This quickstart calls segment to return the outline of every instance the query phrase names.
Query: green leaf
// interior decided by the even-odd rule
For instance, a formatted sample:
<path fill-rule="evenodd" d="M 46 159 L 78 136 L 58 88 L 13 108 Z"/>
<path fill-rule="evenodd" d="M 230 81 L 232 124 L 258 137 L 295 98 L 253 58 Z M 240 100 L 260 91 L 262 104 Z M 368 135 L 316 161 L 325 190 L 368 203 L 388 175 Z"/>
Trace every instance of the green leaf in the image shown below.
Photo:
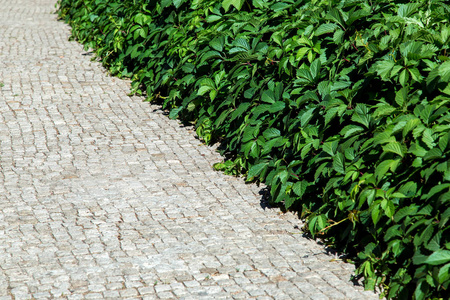
<path fill-rule="evenodd" d="M 400 143 L 396 142 L 391 142 L 384 146 L 383 147 L 383 151 L 386 152 L 391 152 L 397 154 L 402 157 L 404 156 L 404 148 Z"/>
<path fill-rule="evenodd" d="M 394 172 L 398 165 L 400 161 L 400 159 L 395 159 L 397 160 L 387 160 L 383 161 L 376 167 L 375 171 L 375 175 L 377 179 L 378 180 L 382 179 L 389 169 L 390 170 L 393 172 Z"/>
<path fill-rule="evenodd" d="M 448 145 L 449 139 L 449 134 L 446 134 L 442 136 L 439 140 L 439 147 L 441 151 L 445 151 Z"/>
<path fill-rule="evenodd" d="M 386 230 L 386 234 L 384 236 L 384 241 L 388 242 L 390 240 L 394 237 L 401 236 L 402 233 L 401 232 L 399 229 L 400 227 L 400 225 L 394 225 L 392 226 Z"/>
<path fill-rule="evenodd" d="M 441 82 L 449 82 L 450 80 L 450 61 L 445 61 L 447 62 L 442 63 L 440 67 L 439 68 L 439 74 L 441 77 Z"/>
<path fill-rule="evenodd" d="M 241 48 L 245 49 L 247 51 L 251 49 L 251 48 L 247 39 L 243 38 L 238 38 L 233 41 L 233 45 L 234 45 Z"/>
<path fill-rule="evenodd" d="M 292 197 L 288 195 L 284 195 L 284 203 L 285 209 L 289 209 L 295 202 L 296 198 L 294 197 Z"/>
<path fill-rule="evenodd" d="M 333 167 L 336 172 L 343 174 L 345 174 L 345 158 L 343 154 L 342 153 L 338 153 L 334 156 L 333 161 Z"/>
<path fill-rule="evenodd" d="M 438 280 L 439 284 L 441 284 L 445 282 L 450 280 L 450 263 L 447 264 L 440 268 L 438 275 Z"/>
<path fill-rule="evenodd" d="M 427 258 L 427 256 L 422 254 L 420 251 L 421 250 L 416 250 L 412 259 L 413 260 L 413 264 L 417 265 L 424 264 L 424 263 Z"/>
<path fill-rule="evenodd" d="M 272 104 L 275 103 L 276 99 L 275 98 L 275 94 L 270 90 L 266 90 L 262 93 L 261 98 L 261 100 L 264 102 Z"/>
<path fill-rule="evenodd" d="M 280 130 L 279 130 L 275 128 L 267 128 L 263 133 L 264 138 L 267 140 L 269 140 L 280 136 L 281 134 Z"/>
<path fill-rule="evenodd" d="M 318 36 L 325 34 L 334 32 L 339 26 L 333 23 L 326 23 L 328 24 L 323 24 L 318 27 L 315 31 L 314 33 L 317 37 Z"/>
<path fill-rule="evenodd" d="M 216 15 L 212 14 L 214 15 L 210 15 L 206 17 L 206 21 L 209 23 L 212 23 L 217 21 L 223 18 L 221 17 L 223 16 Z M 215 50 L 221 51 L 223 50 L 219 50 L 217 49 Z"/>
<path fill-rule="evenodd" d="M 448 250 L 438 250 L 433 253 L 426 259 L 424 263 L 430 265 L 439 265 L 444 264 L 450 262 L 450 251 Z"/>
<path fill-rule="evenodd" d="M 185 0 L 173 0 L 173 2 L 174 6 L 178 9 L 181 5 L 181 4 L 185 2 Z"/>
<path fill-rule="evenodd" d="M 320 71 L 321 65 L 320 59 L 315 59 L 311 64 L 310 68 L 310 72 L 312 76 L 312 77 L 315 81 L 318 77 Z"/>
<path fill-rule="evenodd" d="M 386 80 L 384 81 L 390 80 L 390 75 L 393 68 L 395 64 L 395 62 L 390 60 L 386 60 L 384 61 L 378 62 L 374 64 L 374 68 L 379 76 L 380 76 L 382 80 Z"/>
<path fill-rule="evenodd" d="M 435 145 L 435 140 L 432 129 L 428 128 L 427 128 L 423 131 L 422 140 L 429 148 L 433 148 Z"/>
<path fill-rule="evenodd" d="M 350 125 L 345 126 L 340 132 L 341 135 L 344 135 L 344 138 L 346 138 L 353 135 L 357 133 L 359 133 L 365 130 L 363 127 L 355 125 L 350 124 Z"/>
<path fill-rule="evenodd" d="M 222 2 L 222 6 L 224 9 L 226 13 L 229 10 L 230 6 L 234 6 L 237 10 L 241 10 L 242 7 L 245 2 L 245 0 L 225 0 Z"/>
<path fill-rule="evenodd" d="M 417 212 L 418 208 L 415 204 L 412 204 L 412 205 L 399 209 L 395 215 L 394 214 L 394 219 L 397 223 L 401 221 L 404 217 L 412 215 L 410 216 L 412 216 Z"/>
<path fill-rule="evenodd" d="M 192 73 L 195 69 L 195 65 L 191 63 L 187 63 L 182 66 L 182 70 L 186 73 Z"/>
<path fill-rule="evenodd" d="M 429 124 L 430 120 L 430 116 L 431 117 L 433 112 L 435 108 L 434 105 L 426 105 L 425 108 L 420 111 L 420 115 L 421 119 L 426 123 L 424 124 Z"/>
<path fill-rule="evenodd" d="M 275 113 L 284 110 L 285 106 L 286 106 L 284 102 L 282 101 L 277 101 L 270 106 L 268 110 L 271 113 Z"/>
<path fill-rule="evenodd" d="M 430 160 L 434 160 L 443 158 L 442 154 L 443 154 L 441 150 L 437 148 L 433 148 L 426 153 L 423 158 L 424 161 Z"/>
<path fill-rule="evenodd" d="M 217 95 L 218 91 L 214 89 L 212 90 L 211 90 L 209 95 L 212 102 L 214 100 Z"/>
<path fill-rule="evenodd" d="M 249 170 L 247 176 L 248 179 L 251 180 L 256 176 L 257 176 L 268 166 L 268 162 L 264 162 L 252 166 Z"/>
<path fill-rule="evenodd" d="M 172 109 L 169 114 L 169 118 L 173 119 L 177 118 L 177 117 L 179 113 L 183 108 L 183 106 L 179 106 L 179 107 Z"/>
<path fill-rule="evenodd" d="M 397 104 L 401 107 L 403 107 L 408 100 L 408 88 L 404 87 L 405 88 L 400 89 L 396 94 L 395 100 Z"/>
<path fill-rule="evenodd" d="M 396 108 L 390 105 L 381 105 L 383 106 L 379 106 L 375 111 L 373 115 L 374 115 L 374 117 L 384 116 L 387 115 L 391 115 L 396 109 Z"/>
<path fill-rule="evenodd" d="M 215 87 L 219 87 L 221 82 L 225 75 L 225 70 L 224 72 L 223 70 L 219 72 L 214 75 L 214 81 Z"/>
<path fill-rule="evenodd" d="M 335 155 L 338 145 L 338 141 L 331 141 L 333 142 L 328 142 L 324 143 L 322 149 L 328 154 L 333 157 Z"/>
<path fill-rule="evenodd" d="M 225 44 L 225 38 L 222 36 L 220 36 L 213 39 L 209 42 L 210 47 L 218 51 L 223 51 L 223 48 Z M 214 51 L 213 53 L 215 53 Z"/>
<path fill-rule="evenodd" d="M 385 215 L 389 218 L 390 218 L 394 215 L 395 211 L 395 206 L 393 202 L 393 201 L 388 200 L 385 209 L 384 207 Z"/>
<path fill-rule="evenodd" d="M 414 81 L 418 81 L 418 82 L 422 81 L 422 77 L 419 70 L 416 68 L 411 68 L 413 69 L 408 69 L 411 76 Z"/>
<path fill-rule="evenodd" d="M 213 88 L 209 86 L 201 86 L 196 94 L 201 96 L 208 92 L 212 90 Z"/>
<path fill-rule="evenodd" d="M 356 107 L 352 116 L 352 121 L 359 123 L 363 125 L 367 128 L 371 127 L 370 126 L 371 117 L 369 113 L 369 111 L 366 105 L 358 103 Z"/>
<path fill-rule="evenodd" d="M 309 185 L 309 183 L 307 181 L 303 180 L 301 181 L 299 181 L 294 184 L 292 189 L 297 196 L 302 197 L 306 190 L 306 189 Z"/>
<path fill-rule="evenodd" d="M 202 64 L 208 60 L 212 58 L 221 58 L 221 54 L 220 52 L 211 50 L 202 55 L 200 64 L 201 63 Z"/>
<path fill-rule="evenodd" d="M 173 0 L 161 0 L 161 7 L 164 8 L 165 8 L 169 6 L 173 3 Z"/>
<path fill-rule="evenodd" d="M 431 238 L 434 230 L 433 225 L 434 224 L 430 224 L 425 228 L 426 229 L 415 235 L 414 240 L 414 244 L 415 246 L 419 246 L 423 244 L 426 244 Z"/>
<path fill-rule="evenodd" d="M 296 55 L 296 59 L 300 61 L 310 50 L 311 52 L 310 48 L 306 47 L 303 47 L 299 49 Z"/>
<path fill-rule="evenodd" d="M 400 73 L 399 78 L 399 80 L 400 84 L 404 87 L 408 84 L 409 78 L 409 72 L 405 69 Z"/>
<path fill-rule="evenodd" d="M 421 4 L 415 3 L 409 3 L 407 4 L 402 4 L 398 5 L 398 16 L 402 17 L 403 18 L 410 17 L 417 9 L 420 5 Z"/>
<path fill-rule="evenodd" d="M 420 119 L 416 118 L 408 120 L 404 128 L 402 133 L 403 137 L 404 137 L 421 123 Z"/>
<path fill-rule="evenodd" d="M 428 289 L 428 284 L 425 280 L 421 280 L 416 287 L 416 289 L 414 293 L 415 299 L 416 300 L 424 300 L 426 296 Z"/>
<path fill-rule="evenodd" d="M 374 225 L 376 225 L 381 218 L 380 204 L 375 204 L 371 211 L 372 222 L 373 220 Z"/>
<path fill-rule="evenodd" d="M 305 112 L 301 117 L 301 126 L 304 127 L 308 124 L 311 119 L 312 119 L 314 111 L 316 110 L 316 107 L 313 107 Z"/>
<path fill-rule="evenodd" d="M 280 11 L 290 6 L 289 5 L 288 3 L 280 2 L 274 2 L 276 3 L 272 5 L 271 8 L 273 10 L 276 12 Z"/>
<path fill-rule="evenodd" d="M 311 73 L 308 69 L 298 69 L 297 72 L 297 76 L 304 79 L 302 81 L 313 82 L 314 78 Z"/>
<path fill-rule="evenodd" d="M 250 107 L 251 103 L 249 102 L 244 102 L 239 105 L 239 107 L 231 114 L 230 121 L 231 121 L 235 120 L 237 117 L 242 116 L 243 113 Z"/>
<path fill-rule="evenodd" d="M 332 8 L 327 14 L 325 18 L 336 22 L 342 26 L 344 23 L 338 9 L 334 8 Z"/>
<path fill-rule="evenodd" d="M 438 231 L 434 236 L 428 243 L 426 247 L 426 249 L 430 250 L 431 251 L 436 251 L 440 250 L 441 246 L 441 243 L 440 243 L 442 235 L 442 231 Z"/>

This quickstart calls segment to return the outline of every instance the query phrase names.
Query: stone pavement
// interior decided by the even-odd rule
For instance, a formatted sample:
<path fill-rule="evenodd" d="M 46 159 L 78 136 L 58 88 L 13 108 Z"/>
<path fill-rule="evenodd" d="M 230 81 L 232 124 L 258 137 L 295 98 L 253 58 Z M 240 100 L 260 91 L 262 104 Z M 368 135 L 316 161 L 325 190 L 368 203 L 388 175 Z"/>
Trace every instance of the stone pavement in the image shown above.
<path fill-rule="evenodd" d="M 334 259 L 316 242 L 303 238 L 294 227 L 301 224 L 294 214 L 280 214 L 278 209 L 262 209 L 260 190 L 256 185 L 245 185 L 242 179 L 227 176 L 213 170 L 211 166 L 222 159 L 213 149 L 200 144 L 191 128 L 182 127 L 177 121 L 169 120 L 156 106 L 143 102 L 140 97 L 128 97 L 129 83 L 107 75 L 99 63 L 93 62 L 77 42 L 68 42 L 69 28 L 53 15 L 55 0 L 0 0 L 0 299 L 263 299 L 378 299 L 376 295 L 350 283 L 353 266 Z"/>

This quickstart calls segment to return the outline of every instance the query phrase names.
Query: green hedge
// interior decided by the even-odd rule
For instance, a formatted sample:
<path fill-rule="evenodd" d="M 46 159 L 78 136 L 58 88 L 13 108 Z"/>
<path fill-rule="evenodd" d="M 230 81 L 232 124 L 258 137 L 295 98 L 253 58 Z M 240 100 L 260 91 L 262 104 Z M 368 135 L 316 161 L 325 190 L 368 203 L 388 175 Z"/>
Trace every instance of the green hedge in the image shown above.
<path fill-rule="evenodd" d="M 366 0 L 283 0 L 279 1 L 265 0 L 162 0 L 154 1 L 60 0 L 59 13 L 73 28 L 73 37 L 93 49 L 112 74 L 133 78 L 133 92 L 146 95 L 148 99 L 161 101 L 164 107 L 171 110 L 170 115 L 195 124 L 198 133 L 207 143 L 220 142 L 231 160 L 216 165 L 228 173 L 244 173 L 249 181 L 261 181 L 269 186 L 272 200 L 300 213 L 307 220 L 305 230 L 354 256 L 358 266 L 356 276 L 364 276 L 366 289 L 379 287 L 388 298 L 410 299 L 444 298 L 449 294 L 450 244 L 450 172 L 449 151 L 450 113 L 449 7 L 444 0 L 414 1 Z"/>

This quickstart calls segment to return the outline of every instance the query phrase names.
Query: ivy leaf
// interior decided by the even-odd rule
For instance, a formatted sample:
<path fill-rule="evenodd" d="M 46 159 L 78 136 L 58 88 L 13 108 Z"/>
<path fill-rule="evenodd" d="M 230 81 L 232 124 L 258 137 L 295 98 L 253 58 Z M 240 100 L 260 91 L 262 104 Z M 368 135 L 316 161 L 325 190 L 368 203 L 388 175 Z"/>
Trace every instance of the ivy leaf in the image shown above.
<path fill-rule="evenodd" d="M 409 78 L 409 73 L 406 69 L 402 71 L 399 76 L 399 80 L 400 84 L 404 87 L 408 84 Z"/>
<path fill-rule="evenodd" d="M 317 37 L 318 36 L 325 34 L 334 32 L 339 26 L 333 23 L 329 23 L 325 24 L 321 24 L 315 31 L 314 33 Z"/>
<path fill-rule="evenodd" d="M 267 140 L 269 140 L 280 136 L 281 133 L 280 130 L 279 130 L 275 128 L 267 128 L 263 133 L 264 138 Z"/>
<path fill-rule="evenodd" d="M 201 56 L 201 60 L 200 64 L 202 64 L 208 60 L 212 58 L 221 58 L 221 53 L 217 51 L 209 51 L 207 52 Z"/>
<path fill-rule="evenodd" d="M 449 82 L 450 80 L 450 61 L 447 61 L 443 63 L 442 64 L 439 68 L 439 73 L 442 82 Z"/>
<path fill-rule="evenodd" d="M 383 61 L 375 63 L 373 67 L 376 72 L 381 78 L 381 79 L 386 81 L 390 79 L 390 75 L 392 70 L 395 65 L 395 62 L 390 60 L 387 60 Z"/>
<path fill-rule="evenodd" d="M 371 127 L 370 126 L 371 117 L 369 113 L 369 111 L 366 105 L 360 104 L 358 104 L 355 109 L 355 111 L 353 115 L 352 116 L 352 121 L 359 123 L 363 125 L 367 128 Z"/>
<path fill-rule="evenodd" d="M 187 0 L 173 0 L 173 3 L 175 7 L 176 8 L 178 9 L 181 5 L 182 4 Z"/>
<path fill-rule="evenodd" d="M 212 23 L 217 21 L 223 18 L 222 17 L 222 16 L 217 15 L 213 14 L 208 16 L 207 15 L 206 20 L 208 23 Z M 223 50 L 218 50 L 221 51 Z"/>
<path fill-rule="evenodd" d="M 396 94 L 395 100 L 399 107 L 402 107 L 407 103 L 408 99 L 408 88 L 404 87 L 405 88 L 400 89 Z"/>
<path fill-rule="evenodd" d="M 223 51 L 223 50 L 225 43 L 225 38 L 222 36 L 220 36 L 213 39 L 209 42 L 210 47 L 214 49 L 215 50 L 219 51 Z M 214 52 L 213 52 L 213 53 L 217 54 Z"/>
<path fill-rule="evenodd" d="M 183 106 L 178 106 L 180 107 L 175 108 L 170 111 L 169 118 L 173 119 L 177 118 L 178 115 L 181 110 L 183 110 Z"/>
<path fill-rule="evenodd" d="M 383 151 L 386 152 L 391 152 L 397 154 L 402 157 L 404 157 L 404 150 L 400 143 L 396 142 L 391 142 L 384 146 L 383 147 Z"/>
<path fill-rule="evenodd" d="M 338 153 L 334 156 L 333 161 L 333 167 L 336 172 L 343 174 L 345 174 L 345 158 L 343 154 L 342 153 Z"/>
<path fill-rule="evenodd" d="M 338 146 L 338 141 L 331 141 L 333 142 L 328 142 L 324 143 L 322 148 L 323 150 L 324 151 L 331 156 L 334 157 L 335 154 Z"/>
<path fill-rule="evenodd" d="M 341 135 L 344 135 L 344 138 L 346 138 L 360 132 L 364 131 L 364 128 L 360 126 L 350 124 L 350 125 L 345 126 L 340 132 Z"/>
<path fill-rule="evenodd" d="M 318 78 L 320 72 L 321 64 L 320 59 L 315 59 L 311 64 L 310 68 L 310 72 L 312 76 L 312 79 L 315 80 Z"/>
<path fill-rule="evenodd" d="M 302 197 L 306 190 L 306 189 L 309 185 L 309 183 L 307 181 L 303 180 L 301 181 L 299 181 L 294 184 L 292 189 L 297 196 Z"/>
<path fill-rule="evenodd" d="M 449 280 L 450 278 L 450 263 L 447 264 L 440 268 L 438 275 L 438 280 L 439 284 L 441 284 Z"/>
<path fill-rule="evenodd" d="M 381 216 L 380 204 L 375 204 L 371 211 L 372 222 L 373 220 L 374 225 L 376 225 L 381 218 L 382 214 Z"/>
<path fill-rule="evenodd" d="M 277 101 L 270 106 L 268 110 L 271 113 L 275 113 L 284 110 L 284 109 L 286 106 L 286 104 L 282 101 Z"/>
<path fill-rule="evenodd" d="M 250 107 L 251 103 L 249 102 L 242 102 L 237 109 L 231 114 L 230 119 L 232 121 L 239 117 L 240 116 Z"/>
<path fill-rule="evenodd" d="M 198 91 L 197 94 L 201 96 L 210 91 L 213 89 L 212 87 L 204 85 L 205 86 L 201 86 Z"/>
<path fill-rule="evenodd" d="M 433 148 L 426 153 L 423 158 L 424 161 L 431 160 L 441 159 L 443 157 L 442 154 L 443 154 L 441 150 L 437 148 Z"/>
<path fill-rule="evenodd" d="M 268 162 L 264 162 L 252 166 L 249 170 L 247 176 L 248 180 L 252 180 L 262 172 L 268 166 Z"/>
<path fill-rule="evenodd" d="M 410 17 L 417 9 L 420 5 L 421 4 L 413 3 L 409 3 L 407 4 L 400 4 L 398 7 L 398 16 L 402 17 L 403 18 Z"/>
<path fill-rule="evenodd" d="M 344 23 L 338 9 L 334 8 L 333 8 L 327 13 L 326 18 L 328 19 L 336 22 L 342 26 L 343 26 Z"/>
<path fill-rule="evenodd" d="M 234 6 L 237 10 L 241 10 L 242 7 L 245 2 L 245 0 L 225 0 L 222 2 L 222 6 L 224 9 L 226 13 L 229 10 L 230 6 Z"/>
<path fill-rule="evenodd" d="M 303 127 L 307 125 L 312 118 L 313 116 L 313 114 L 316 109 L 315 107 L 306 111 L 301 117 L 301 126 Z"/>
<path fill-rule="evenodd" d="M 417 212 L 418 208 L 414 203 L 413 205 L 412 205 L 405 207 L 404 207 L 397 211 L 398 212 L 394 215 L 394 219 L 397 223 L 407 216 L 413 215 Z"/>
<path fill-rule="evenodd" d="M 424 262 L 425 264 L 434 265 L 439 265 L 444 264 L 450 262 L 450 251 L 448 250 L 440 250 L 433 252 Z"/>
<path fill-rule="evenodd" d="M 264 102 L 272 104 L 275 103 L 276 99 L 275 100 L 275 95 L 271 90 L 267 90 L 262 93 L 261 100 Z"/>
<path fill-rule="evenodd" d="M 311 52 L 310 48 L 306 47 L 303 47 L 299 49 L 296 55 L 296 58 L 299 62 L 310 50 Z"/>
<path fill-rule="evenodd" d="M 384 177 L 384 176 L 388 170 L 390 170 L 394 173 L 400 161 L 401 160 L 397 159 L 395 160 L 387 160 L 383 161 L 376 167 L 375 174 L 375 175 L 378 181 L 379 180 Z"/>
<path fill-rule="evenodd" d="M 386 105 L 379 106 L 375 111 L 373 115 L 375 118 L 378 117 L 387 115 L 391 115 L 396 109 L 396 108 L 390 105 L 386 104 Z"/>

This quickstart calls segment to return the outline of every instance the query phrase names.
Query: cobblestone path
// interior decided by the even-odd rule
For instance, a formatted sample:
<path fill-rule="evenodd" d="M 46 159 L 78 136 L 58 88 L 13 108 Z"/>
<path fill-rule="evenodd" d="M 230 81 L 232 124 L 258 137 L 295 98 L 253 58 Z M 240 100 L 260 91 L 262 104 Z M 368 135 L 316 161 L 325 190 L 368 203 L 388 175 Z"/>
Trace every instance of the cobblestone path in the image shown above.
<path fill-rule="evenodd" d="M 280 214 L 277 209 L 262 208 L 258 186 L 244 184 L 242 179 L 226 176 L 212 169 L 212 163 L 222 160 L 214 149 L 201 145 L 190 128 L 183 127 L 176 121 L 170 120 L 155 107 L 137 97 L 128 97 L 129 83 L 106 75 L 100 64 L 92 60 L 77 42 L 68 42 L 69 27 L 56 19 L 54 0 L 0 0 L 0 294 L 0 299 L 306 299 L 377 299 L 376 295 L 348 282 L 354 266 L 333 259 L 319 244 L 302 237 L 294 227 L 300 222 L 293 214 Z"/>

